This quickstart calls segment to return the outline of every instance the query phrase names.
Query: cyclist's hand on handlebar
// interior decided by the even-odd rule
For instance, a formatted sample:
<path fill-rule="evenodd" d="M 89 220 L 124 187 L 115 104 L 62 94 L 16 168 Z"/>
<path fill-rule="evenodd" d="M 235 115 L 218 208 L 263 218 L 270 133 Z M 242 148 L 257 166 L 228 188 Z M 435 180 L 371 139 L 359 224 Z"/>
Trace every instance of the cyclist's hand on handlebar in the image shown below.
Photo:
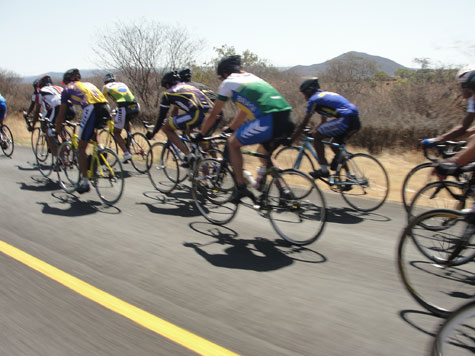
<path fill-rule="evenodd" d="M 27 128 L 28 131 L 31 132 L 34 130 L 34 127 L 30 124 Z"/>
<path fill-rule="evenodd" d="M 455 162 L 446 161 L 442 161 L 435 166 L 434 170 L 437 175 L 441 178 L 444 178 L 449 175 L 457 175 L 460 171 L 460 169 Z"/>
<path fill-rule="evenodd" d="M 234 133 L 234 131 L 231 127 L 227 126 L 223 129 L 222 133 L 226 134 L 230 134 Z"/>
<path fill-rule="evenodd" d="M 428 138 L 423 140 L 422 140 L 421 144 L 423 148 L 430 148 L 435 146 L 439 143 L 438 142 L 436 138 Z"/>
<path fill-rule="evenodd" d="M 150 140 L 154 137 L 154 133 L 149 131 L 146 133 L 146 137 L 149 141 Z"/>
<path fill-rule="evenodd" d="M 293 141 L 291 137 L 286 137 L 288 138 L 283 139 L 281 143 L 283 145 L 287 147 L 288 147 L 292 146 Z"/>
<path fill-rule="evenodd" d="M 204 136 L 200 133 L 202 132 L 192 132 L 190 135 L 190 141 L 194 143 L 198 143 L 202 140 Z"/>

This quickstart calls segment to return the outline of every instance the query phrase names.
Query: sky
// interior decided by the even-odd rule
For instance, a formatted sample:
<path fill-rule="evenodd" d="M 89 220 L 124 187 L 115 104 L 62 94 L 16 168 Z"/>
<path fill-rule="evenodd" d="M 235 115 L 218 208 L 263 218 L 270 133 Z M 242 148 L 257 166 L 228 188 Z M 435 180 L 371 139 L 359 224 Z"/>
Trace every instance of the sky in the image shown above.
<path fill-rule="evenodd" d="M 0 55 L 0 70 L 9 70 L 21 76 L 39 75 L 48 72 L 62 72 L 73 67 L 81 69 L 96 69 L 100 60 L 91 49 L 98 42 L 98 33 L 108 33 L 118 22 L 129 23 L 147 20 L 186 29 L 191 37 L 202 43 L 198 64 L 215 57 L 213 47 L 220 47 L 225 44 L 235 47 L 238 52 L 249 50 L 276 66 L 282 67 L 320 63 L 350 51 L 357 51 L 388 58 L 407 67 L 417 67 L 414 58 L 429 58 L 433 66 L 446 66 L 457 67 L 468 64 L 475 64 L 475 29 L 472 24 L 475 7 L 475 0 L 400 0 L 396 1 L 378 0 L 244 0 L 236 1 L 214 0 L 182 0 L 178 2 L 155 0 L 84 0 L 80 1 L 50 0 L 46 2 L 26 0 L 0 0 L 0 31 L 2 35 Z"/>

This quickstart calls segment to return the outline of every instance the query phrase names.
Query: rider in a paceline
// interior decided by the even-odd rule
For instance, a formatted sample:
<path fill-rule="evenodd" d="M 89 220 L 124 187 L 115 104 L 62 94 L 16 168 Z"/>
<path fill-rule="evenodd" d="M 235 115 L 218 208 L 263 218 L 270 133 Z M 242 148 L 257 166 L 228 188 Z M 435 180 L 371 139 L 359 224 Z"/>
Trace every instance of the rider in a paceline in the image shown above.
<path fill-rule="evenodd" d="M 52 79 L 49 75 L 45 75 L 38 80 L 38 100 L 36 101 L 31 128 L 34 127 L 39 118 L 41 108 L 43 107 L 47 110 L 44 116 L 46 120 L 41 128 L 46 134 L 46 138 L 48 146 L 54 156 L 57 156 L 57 148 L 55 136 L 52 129 L 54 127 L 56 119 L 59 113 L 59 109 L 61 104 L 61 94 L 63 90 L 63 87 L 53 85 Z M 66 112 L 66 118 L 70 120 L 74 118 L 75 114 L 74 110 L 71 104 L 68 104 Z"/>
<path fill-rule="evenodd" d="M 332 138 L 336 143 L 341 143 L 351 135 L 361 128 L 358 108 L 344 97 L 336 93 L 321 90 L 318 78 L 310 78 L 302 82 L 299 89 L 307 101 L 307 107 L 306 114 L 302 122 L 292 136 L 292 141 L 296 140 L 300 135 L 312 116 L 315 112 L 321 115 L 321 120 L 319 125 L 313 135 L 314 141 L 314 146 L 317 153 L 320 165 L 320 169 L 309 173 L 314 178 L 329 176 L 328 163 L 325 157 L 325 149 L 322 140 L 326 138 Z M 337 156 L 335 156 L 330 167 L 332 170 L 336 170 L 337 160 Z M 330 116 L 333 120 L 327 121 Z"/>
<path fill-rule="evenodd" d="M 30 115 L 33 111 L 34 110 L 36 105 L 39 101 L 39 94 L 38 85 L 39 79 L 35 79 L 32 84 L 34 89 L 34 91 L 32 95 L 29 107 L 25 113 L 24 111 L 24 117 L 27 121 L 28 125 L 28 131 L 33 131 L 34 127 L 35 126 L 31 124 L 30 119 Z M 44 106 L 43 105 L 43 110 L 45 110 Z"/>
<path fill-rule="evenodd" d="M 185 167 L 189 167 L 191 162 L 194 158 L 193 155 L 175 132 L 177 129 L 188 131 L 196 127 L 200 126 L 206 114 L 213 106 L 212 102 L 196 87 L 182 82 L 177 72 L 173 71 L 165 74 L 162 79 L 161 85 L 166 89 L 162 97 L 160 107 L 159 116 L 155 125 L 153 132 L 147 133 L 147 138 L 151 139 L 161 128 L 167 137 L 179 150 L 185 154 Z M 163 123 L 169 110 L 173 106 L 171 117 L 164 125 Z M 178 115 L 178 109 L 184 110 L 186 114 Z"/>
<path fill-rule="evenodd" d="M 88 171 L 86 149 L 88 144 L 88 140 L 94 135 L 95 129 L 104 125 L 110 118 L 109 106 L 107 100 L 98 88 L 89 82 L 80 82 L 81 76 L 79 70 L 75 68 L 65 72 L 63 76 L 63 83 L 65 87 L 62 93 L 60 111 L 56 121 L 56 132 L 60 132 L 61 126 L 64 121 L 69 101 L 76 105 L 81 105 L 83 109 L 83 113 L 78 134 L 79 139 L 78 152 L 80 169 L 82 178 L 76 191 L 79 193 L 84 193 L 89 191 L 90 187 L 87 174 Z"/>
<path fill-rule="evenodd" d="M 130 122 L 140 113 L 140 107 L 131 91 L 125 83 L 117 82 L 114 74 L 109 73 L 104 76 L 103 94 L 112 98 L 117 105 L 116 115 L 114 121 L 114 137 L 124 153 L 123 160 L 122 162 L 125 163 L 131 159 L 132 157 L 124 140 L 121 135 L 121 131 L 126 127 L 130 130 Z"/>
<path fill-rule="evenodd" d="M 0 94 L 0 128 L 3 124 L 3 122 L 6 116 L 7 110 L 6 99 Z"/>
<path fill-rule="evenodd" d="M 234 133 L 228 140 L 228 144 L 231 162 L 238 186 L 237 199 L 247 196 L 252 198 L 253 194 L 247 189 L 243 171 L 243 159 L 240 147 L 255 144 L 261 144 L 257 152 L 269 154 L 284 140 L 290 136 L 295 128 L 295 123 L 291 114 L 291 107 L 278 91 L 268 83 L 253 74 L 246 72 L 242 69 L 240 56 L 235 55 L 222 58 L 217 67 L 217 73 L 222 82 L 218 90 L 218 96 L 213 109 L 204 122 L 200 132 L 193 140 L 199 142 L 212 126 L 218 115 L 222 110 L 226 101 L 230 99 L 240 110 L 230 124 L 228 131 Z M 247 116 L 251 117 L 251 121 L 244 123 Z"/>

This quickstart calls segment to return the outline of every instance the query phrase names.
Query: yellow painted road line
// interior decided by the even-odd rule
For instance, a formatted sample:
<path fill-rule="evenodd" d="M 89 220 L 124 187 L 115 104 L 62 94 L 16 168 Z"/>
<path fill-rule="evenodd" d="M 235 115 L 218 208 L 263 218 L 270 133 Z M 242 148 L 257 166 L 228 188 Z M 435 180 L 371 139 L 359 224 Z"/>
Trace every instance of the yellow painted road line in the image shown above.
<path fill-rule="evenodd" d="M 69 274 L 64 272 L 49 264 L 39 259 L 0 240 L 0 252 L 24 264 L 50 278 L 89 299 L 105 307 L 170 340 L 201 355 L 209 355 L 224 356 L 239 355 L 226 349 L 158 317 L 107 293 Z"/>

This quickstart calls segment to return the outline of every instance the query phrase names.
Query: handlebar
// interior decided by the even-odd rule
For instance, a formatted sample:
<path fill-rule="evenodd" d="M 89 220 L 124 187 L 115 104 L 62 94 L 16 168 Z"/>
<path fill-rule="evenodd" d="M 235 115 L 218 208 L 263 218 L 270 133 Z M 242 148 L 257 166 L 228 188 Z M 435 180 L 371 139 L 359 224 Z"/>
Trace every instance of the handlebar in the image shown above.
<path fill-rule="evenodd" d="M 443 142 L 439 142 L 436 146 L 431 148 L 426 148 L 428 147 L 423 148 L 424 156 L 429 160 L 433 162 L 437 162 L 440 158 L 445 159 L 453 156 L 466 147 L 467 141 L 447 141 Z M 433 152 L 434 148 L 436 151 L 436 153 Z"/>

